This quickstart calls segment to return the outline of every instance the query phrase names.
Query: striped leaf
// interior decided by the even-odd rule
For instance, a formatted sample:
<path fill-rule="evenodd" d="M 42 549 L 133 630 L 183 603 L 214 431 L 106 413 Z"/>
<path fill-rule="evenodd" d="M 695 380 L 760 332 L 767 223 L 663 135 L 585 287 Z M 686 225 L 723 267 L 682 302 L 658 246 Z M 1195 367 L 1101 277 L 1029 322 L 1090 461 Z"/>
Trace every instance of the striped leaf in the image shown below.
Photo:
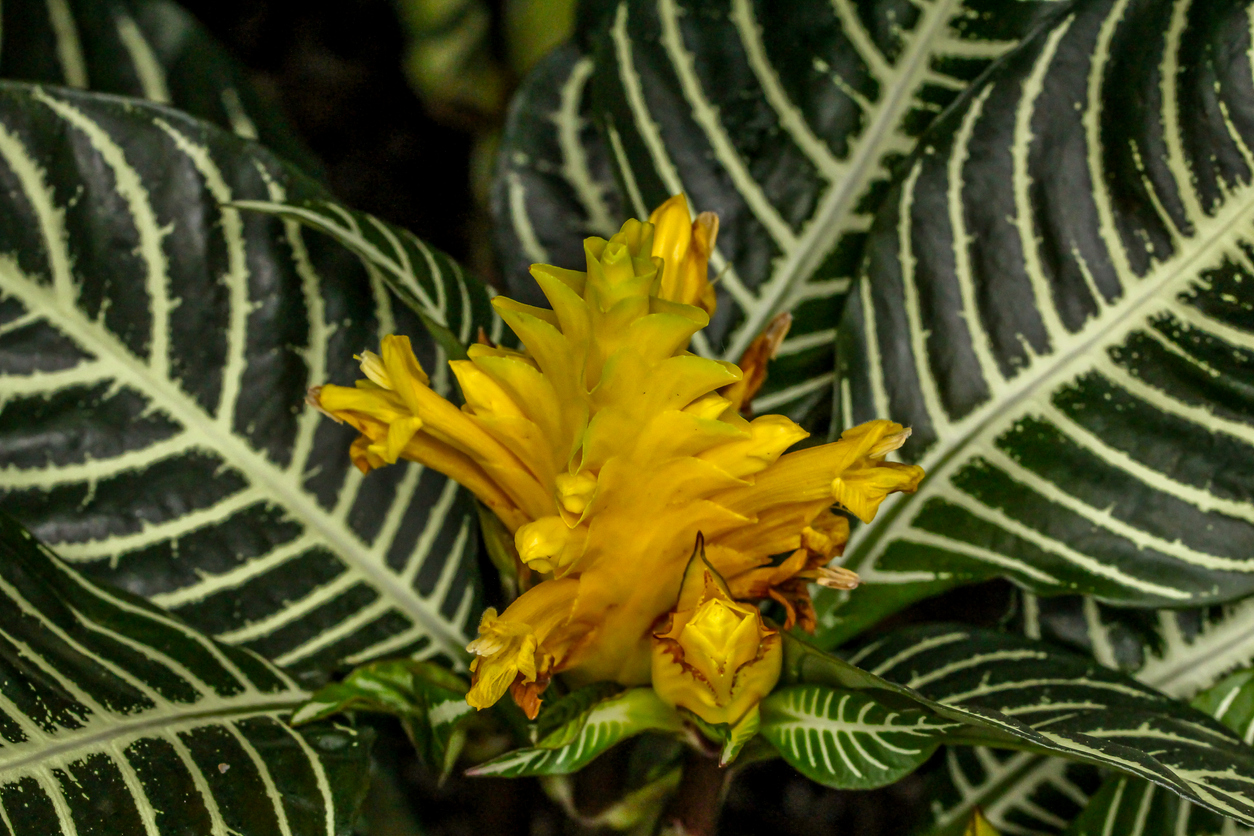
<path fill-rule="evenodd" d="M 1062 833 L 1101 785 L 1101 773 L 1093 765 L 1027 752 L 955 746 L 946 748 L 942 768 L 928 779 L 927 792 L 932 808 L 928 822 L 913 832 L 930 836 L 965 836 L 965 829 L 973 810 L 980 809 L 1004 836 L 1043 836 Z"/>
<path fill-rule="evenodd" d="M 607 17 L 607 31 L 596 35 L 595 106 L 632 212 L 643 213 L 672 193 L 686 191 L 696 209 L 717 211 L 721 218 L 718 251 L 711 264 L 719 276 L 720 312 L 699 349 L 735 361 L 778 312 L 792 310 L 795 322 L 754 409 L 782 412 L 820 431 L 831 417 L 835 327 L 867 232 L 896 162 L 912 151 L 922 130 L 985 68 L 1065 3 L 1025 1 L 993 4 L 979 0 L 802 0 L 786 3 L 745 0 L 622 0 Z"/>
<path fill-rule="evenodd" d="M 327 685 L 314 694 L 309 701 L 294 712 L 290 720 L 293 725 L 302 725 L 352 711 L 387 714 L 397 717 L 413 745 L 428 766 L 439 774 L 442 780 L 450 774 L 465 741 L 464 721 L 475 711 L 464 698 L 470 686 L 459 677 L 435 663 L 404 659 L 372 663 L 355 669 L 344 680 Z"/>
<path fill-rule="evenodd" d="M 770 741 L 788 763 L 816 782 L 841 789 L 872 789 L 897 781 L 923 764 L 936 749 L 944 732 L 961 724 L 943 721 L 928 712 L 912 709 L 892 710 L 867 693 L 811 684 L 779 689 L 762 702 L 760 733 Z"/>
<path fill-rule="evenodd" d="M 379 279 L 419 316 L 425 329 L 450 359 L 465 358 L 465 346 L 476 339 L 475 326 L 481 327 L 494 342 L 500 341 L 505 325 L 489 304 L 489 288 L 477 279 L 467 276 L 453 259 L 427 245 L 414 234 L 365 213 L 347 208 L 328 200 L 309 200 L 298 203 L 249 200 L 236 200 L 231 205 L 236 208 L 267 213 L 296 222 L 325 233 L 359 257 L 372 277 Z"/>
<path fill-rule="evenodd" d="M 1254 822 L 1254 794 L 1248 791 L 1254 776 L 1254 749 L 1205 714 L 1099 664 L 1019 635 L 942 624 L 906 629 L 883 636 L 852 655 L 848 663 L 834 662 L 816 651 L 789 665 L 790 675 L 838 687 L 876 688 L 875 680 L 896 684 L 898 693 L 914 696 L 921 706 L 943 718 L 966 723 L 989 740 L 1105 766 L 1148 779 L 1202 805 L 1245 822 Z M 967 744 L 977 739 L 969 730 L 960 738 Z"/>
<path fill-rule="evenodd" d="M 189 12 L 169 0 L 6 0 L 0 8 L 0 78 L 78 88 L 133 97 L 170 105 L 249 139 L 257 139 L 310 174 L 319 174 L 321 166 L 274 106 L 265 105 L 248 79 L 247 70 L 226 51 Z"/>
<path fill-rule="evenodd" d="M 953 583 L 1000 573 L 1038 592 L 1081 592 L 1123 604 L 1178 607 L 1236 600 L 1254 591 L 1254 391 L 1248 386 L 1254 355 L 1254 271 L 1250 259 L 1254 204 L 1254 116 L 1248 6 L 1184 0 L 1078 0 L 1061 19 L 1005 58 L 929 133 L 923 150 L 906 165 L 870 234 L 861 288 L 842 325 L 845 421 L 886 414 L 915 428 L 902 457 L 925 466 L 929 475 L 919 493 L 887 507 L 850 547 L 848 562 L 875 584 Z"/>
<path fill-rule="evenodd" d="M 437 388 L 449 391 L 449 374 L 442 353 L 405 307 L 394 303 L 381 278 L 365 275 L 357 259 L 321 235 L 305 235 L 296 223 L 230 208 L 230 200 L 326 200 L 322 190 L 258 146 L 175 112 L 130 100 L 8 83 L 0 87 L 0 491 L 5 508 L 85 574 L 138 593 L 229 644 L 248 646 L 284 667 L 309 671 L 401 654 L 457 656 L 477 613 L 477 529 L 473 502 L 441 475 L 409 464 L 362 476 L 347 459 L 353 432 L 304 407 L 305 387 L 330 380 L 346 384 L 360 375 L 351 356 L 395 331 L 412 335 Z M 449 326 L 457 334 L 473 332 L 472 306 L 459 304 Z"/>
<path fill-rule="evenodd" d="M 1103 836 L 1114 833 L 1127 836 L 1247 836 L 1254 831 L 1183 800 L 1146 781 L 1119 776 L 1109 779 L 1067 831 L 1068 836 Z M 1254 670 L 1247 669 L 1231 676 L 1199 696 L 1193 704 L 1226 725 L 1248 742 L 1254 741 Z"/>
<path fill-rule="evenodd" d="M 572 43 L 557 48 L 537 64 L 513 98 L 501 140 L 491 198 L 497 254 L 510 296 L 533 305 L 549 305 L 528 271 L 532 263 L 548 263 L 574 269 L 584 267 L 583 238 L 594 235 L 609 238 L 626 219 L 603 140 L 592 122 L 589 82 L 593 71 L 593 60 Z"/>
<path fill-rule="evenodd" d="M 678 733 L 684 731 L 684 722 L 675 710 L 661 701 L 651 687 L 631 689 L 599 701 L 541 739 L 532 747 L 512 751 L 466 771 L 473 776 L 520 777 L 539 775 L 562 775 L 577 771 L 614 745 L 644 732 Z"/>
<path fill-rule="evenodd" d="M 351 728 L 322 724 L 295 731 L 284 720 L 309 695 L 286 674 L 252 654 L 217 643 L 138 598 L 97 586 L 70 569 L 10 520 L 0 516 L 0 834 L 147 836 L 159 834 L 260 834 L 341 836 L 348 833 L 367 784 L 369 744 Z"/>
<path fill-rule="evenodd" d="M 1177 699 L 1190 699 L 1234 668 L 1254 665 L 1254 600 L 1203 609 L 1149 611 L 1110 607 L 1080 596 L 1039 599 L 1026 592 L 1018 626 L 1028 636 L 1078 648 L 1104 666 L 1130 673 L 1141 682 Z M 1003 753 L 977 748 L 949 751 L 946 756 L 947 781 L 937 783 L 933 825 L 926 832 L 931 836 L 954 836 L 963 818 L 975 807 L 983 807 L 992 821 L 1008 833 L 1061 834 L 1098 786 L 1095 771 L 1089 767 L 1027 753 Z"/>

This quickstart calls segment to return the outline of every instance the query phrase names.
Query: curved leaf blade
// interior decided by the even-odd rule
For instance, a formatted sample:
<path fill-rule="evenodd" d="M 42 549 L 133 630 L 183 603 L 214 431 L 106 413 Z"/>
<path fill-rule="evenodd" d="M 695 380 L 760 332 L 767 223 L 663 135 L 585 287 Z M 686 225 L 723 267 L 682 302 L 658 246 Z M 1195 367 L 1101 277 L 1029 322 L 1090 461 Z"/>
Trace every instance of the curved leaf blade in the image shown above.
<path fill-rule="evenodd" d="M 821 432 L 831 420 L 835 325 L 859 259 L 867 229 L 896 163 L 912 151 L 920 133 L 983 69 L 1066 3 L 1017 2 L 988 13 L 982 3 L 942 0 L 938 2 L 819 0 L 780 4 L 749 0 L 622 0 L 606 17 L 607 32 L 598 32 L 593 98 L 631 210 L 640 215 L 672 194 L 685 191 L 696 209 L 720 213 L 719 249 L 711 263 L 719 277 L 720 309 L 700 349 L 734 362 L 777 313 L 790 309 L 795 319 L 754 411 L 782 412 Z"/>
<path fill-rule="evenodd" d="M 929 713 L 913 709 L 892 710 L 866 693 L 815 685 L 801 685 L 777 690 L 761 703 L 762 720 L 759 731 L 791 765 L 816 782 L 840 789 L 871 789 L 893 783 L 921 766 L 936 749 L 944 732 L 957 728 L 961 724 L 942 721 Z"/>
<path fill-rule="evenodd" d="M 1247 828 L 1240 828 L 1211 811 L 1202 809 L 1143 780 L 1119 777 L 1109 779 L 1094 796 L 1083 812 L 1066 831 L 1069 836 L 1099 836 L 1113 832 L 1134 836 L 1213 836 L 1217 834 L 1240 836 L 1254 832 Z M 1197 697 L 1193 704 L 1222 722 L 1247 741 L 1254 730 L 1254 670 L 1247 670 L 1234 674 Z"/>
<path fill-rule="evenodd" d="M 109 822 L 109 832 L 126 836 L 195 828 L 203 833 L 286 832 L 338 836 L 348 830 L 367 788 L 369 741 L 351 729 L 323 724 L 300 731 L 288 727 L 285 717 L 309 695 L 286 674 L 252 654 L 217 643 L 143 601 L 96 586 L 75 573 L 10 520 L 0 516 L 0 798 L 6 830 L 73 835 Z"/>
<path fill-rule="evenodd" d="M 504 324 L 489 304 L 490 289 L 478 280 L 466 275 L 452 258 L 426 244 L 412 233 L 365 213 L 325 200 L 309 200 L 298 204 L 250 200 L 232 202 L 232 207 L 266 213 L 297 222 L 326 234 L 361 258 L 367 270 L 380 278 L 394 293 L 420 317 L 425 327 L 449 359 L 464 359 L 466 346 L 476 339 L 472 328 L 492 324 L 483 331 L 495 343 L 501 340 Z"/>
<path fill-rule="evenodd" d="M 1254 196 L 1254 124 L 1248 55 L 1226 45 L 1249 40 L 1247 8 L 1239 4 L 1086 0 L 1001 62 L 927 138 L 925 150 L 910 161 L 870 234 L 861 289 L 847 309 L 842 334 L 849 422 L 884 414 L 915 427 L 903 456 L 929 469 L 920 493 L 892 504 L 851 545 L 848 562 L 872 582 L 903 585 L 933 580 L 955 583 L 1001 573 L 1041 593 L 1080 592 L 1125 605 L 1178 607 L 1234 600 L 1254 592 L 1254 482 L 1249 468 L 1254 442 L 1249 374 L 1254 338 L 1248 312 L 1254 280 L 1248 257 Z"/>
<path fill-rule="evenodd" d="M 1203 806 L 1244 822 L 1254 822 L 1254 799 L 1247 789 L 1254 776 L 1254 749 L 1204 714 L 1092 661 L 1019 636 L 949 625 L 931 625 L 894 632 L 868 645 L 849 658 L 870 673 L 923 696 L 931 708 L 946 719 L 968 718 L 968 723 L 1017 738 L 1037 750 L 1102 765 L 1145 778 Z"/>
<path fill-rule="evenodd" d="M 678 713 L 660 700 L 651 688 L 634 688 L 603 700 L 581 712 L 565 726 L 549 732 L 538 745 L 509 752 L 466 771 L 473 776 L 520 777 L 539 775 L 562 775 L 577 771 L 614 745 L 633 736 L 651 731 L 676 733 L 684 731 L 684 724 Z"/>
<path fill-rule="evenodd" d="M 1254 603 L 1248 600 L 1225 606 L 1191 610 L 1144 611 L 1106 606 L 1089 597 L 1069 596 L 1042 599 L 1024 592 L 1015 627 L 1027 636 L 1078 649 L 1108 668 L 1122 670 L 1147 685 L 1177 699 L 1191 699 L 1201 690 L 1211 688 L 1228 670 L 1254 665 Z M 1004 753 L 980 748 L 949 750 L 946 761 L 947 781 L 938 781 L 935 788 L 938 801 L 928 836 L 955 836 L 963 819 L 974 807 L 982 807 L 994 824 L 1013 832 L 1017 828 L 1046 833 L 1062 833 L 1101 785 L 1093 767 L 1027 753 Z"/>
<path fill-rule="evenodd" d="M 302 232 L 297 224 L 230 208 L 232 199 L 327 200 L 321 189 L 259 147 L 164 108 L 103 96 L 6 83 L 0 86 L 0 336 L 5 346 L 0 358 L 0 489 L 7 509 L 84 573 L 143 595 L 224 642 L 246 646 L 291 669 L 315 671 L 390 655 L 459 657 L 476 609 L 477 514 L 469 497 L 441 475 L 407 463 L 362 478 L 345 454 L 354 433 L 304 406 L 306 387 L 331 380 L 346 383 L 360 376 L 351 356 L 396 330 L 410 334 L 438 389 L 451 389 L 442 350 L 423 336 L 422 325 L 337 244 Z M 463 306 L 456 332 L 473 330 L 473 306 Z"/>
<path fill-rule="evenodd" d="M 571 42 L 553 50 L 530 72 L 512 100 L 502 136 L 491 196 L 491 208 L 495 223 L 495 244 L 505 282 L 512 298 L 534 305 L 549 305 L 528 271 L 533 263 L 547 263 L 575 270 L 584 267 L 583 239 L 590 236 L 611 237 L 626 218 L 605 144 L 592 121 L 590 81 L 594 61 Z"/>

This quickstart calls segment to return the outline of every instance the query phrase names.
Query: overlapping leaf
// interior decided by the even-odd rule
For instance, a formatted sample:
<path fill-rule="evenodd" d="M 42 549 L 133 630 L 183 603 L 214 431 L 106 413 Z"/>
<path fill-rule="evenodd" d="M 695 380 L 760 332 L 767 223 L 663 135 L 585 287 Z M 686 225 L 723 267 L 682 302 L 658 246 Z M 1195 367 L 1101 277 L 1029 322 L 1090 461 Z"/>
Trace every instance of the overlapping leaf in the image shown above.
<path fill-rule="evenodd" d="M 850 548 L 849 561 L 874 583 L 907 585 L 934 578 L 949 582 L 1002 573 L 1035 590 L 1085 592 L 1109 601 L 1171 607 L 1235 600 L 1254 591 L 1254 391 L 1248 386 L 1254 355 L 1254 270 L 1249 259 L 1254 236 L 1254 111 L 1246 4 L 1151 0 L 1080 0 L 1058 22 L 1003 60 L 927 138 L 923 149 L 906 167 L 870 234 L 862 290 L 847 308 L 842 351 L 851 421 L 881 414 L 914 426 L 914 435 L 902 454 L 930 471 L 920 493 L 889 506 Z"/>
<path fill-rule="evenodd" d="M 1199 691 L 1211 687 L 1230 670 L 1254 664 L 1254 601 L 1200 609 L 1152 611 L 1110 607 L 1077 595 L 1040 599 L 1025 592 L 1016 625 L 1028 636 L 1075 647 L 1107 667 L 1125 671 L 1144 683 L 1177 699 L 1192 699 Z M 1026 753 L 1003 753 L 977 748 L 969 750 L 952 750 L 946 754 L 947 782 L 937 782 L 935 820 L 927 832 L 932 836 L 948 836 L 960 829 L 961 820 L 975 807 L 983 807 L 995 824 L 1011 832 L 1023 828 L 1042 833 L 1061 833 L 1098 787 L 1094 770 L 1086 766 Z"/>
<path fill-rule="evenodd" d="M 869 789 L 895 782 L 923 764 L 936 749 L 944 732 L 959 727 L 959 723 L 942 721 L 930 713 L 914 709 L 892 710 L 867 693 L 811 684 L 779 689 L 761 703 L 762 719 L 760 731 L 792 766 L 819 783 L 843 789 Z"/>
<path fill-rule="evenodd" d="M 1084 811 L 1066 831 L 1069 836 L 1103 836 L 1112 832 L 1127 836 L 1241 836 L 1254 832 L 1175 796 L 1144 780 L 1114 776 L 1094 796 Z M 1229 677 L 1197 698 L 1194 704 L 1219 720 L 1248 742 L 1254 734 L 1254 671 L 1248 669 Z"/>
<path fill-rule="evenodd" d="M 362 212 L 346 208 L 329 200 L 309 200 L 294 202 L 239 200 L 231 205 L 245 210 L 269 213 L 323 232 L 358 256 L 372 276 L 381 279 L 422 321 L 424 327 L 449 359 L 465 358 L 465 347 L 477 337 L 474 328 L 479 326 L 494 343 L 500 341 L 505 324 L 489 306 L 489 289 L 479 281 L 466 275 L 453 259 L 429 246 L 412 233 Z"/>
<path fill-rule="evenodd" d="M 474 711 L 465 698 L 469 684 L 436 663 L 404 659 L 372 663 L 355 669 L 344 680 L 327 685 L 315 693 L 308 702 L 293 713 L 289 721 L 294 725 L 301 725 L 353 711 L 388 714 L 398 718 L 407 735 L 426 764 L 444 777 L 451 772 L 465 740 L 464 722 Z"/>
<path fill-rule="evenodd" d="M 0 485 L 4 506 L 84 573 L 141 594 L 223 641 L 252 648 L 283 666 L 310 670 L 390 655 L 457 655 L 476 613 L 476 526 L 474 505 L 444 476 L 407 463 L 362 477 L 345 455 L 353 433 L 304 406 L 305 388 L 328 380 L 346 384 L 360 376 L 352 356 L 395 331 L 412 336 L 437 388 L 448 391 L 449 373 L 441 351 L 378 277 L 368 277 L 355 257 L 323 236 L 302 233 L 296 223 L 230 208 L 230 200 L 326 200 L 322 191 L 258 146 L 166 109 L 109 97 L 7 83 L 0 87 Z M 454 334 L 473 333 L 478 308 L 463 303 L 464 284 L 424 262 L 412 268 L 445 288 L 448 307 L 441 312 Z"/>
<path fill-rule="evenodd" d="M 674 192 L 686 191 L 696 209 L 718 211 L 722 221 L 714 270 L 719 276 L 720 311 L 700 349 L 734 361 L 777 313 L 790 309 L 796 319 L 755 409 L 783 412 L 821 430 L 829 418 L 832 399 L 834 329 L 873 214 L 897 161 L 911 152 L 920 133 L 977 75 L 1041 21 L 1063 9 L 1067 3 L 1021 2 L 998 5 L 995 13 L 982 2 L 885 0 L 804 0 L 782 4 L 748 0 L 622 0 L 605 18 L 608 30 L 596 33 L 594 106 L 618 169 L 629 212 L 644 213 Z"/>
<path fill-rule="evenodd" d="M 532 304 L 548 305 L 528 271 L 532 263 L 547 263 L 580 270 L 586 262 L 581 241 L 588 236 L 610 237 L 625 218 L 605 144 L 592 122 L 589 83 L 593 69 L 592 59 L 572 43 L 557 48 L 538 64 L 515 95 L 506 122 L 492 190 L 492 212 L 495 219 L 495 241 L 501 267 L 511 297 Z"/>
<path fill-rule="evenodd" d="M 284 720 L 309 694 L 279 669 L 249 653 L 217 643 L 139 599 L 96 586 L 68 568 L 9 519 L 0 516 L 0 828 L 4 833 L 144 835 L 186 833 L 293 833 L 334 836 L 348 832 L 367 785 L 369 744 L 351 728 L 321 724 L 296 732 Z"/>
<path fill-rule="evenodd" d="M 895 632 L 876 640 L 842 662 L 796 644 L 785 667 L 790 681 L 814 682 L 840 688 L 885 689 L 914 699 L 941 718 L 969 724 L 961 733 L 964 743 L 978 742 L 978 738 L 1106 766 L 1153 781 L 1201 805 L 1244 822 L 1254 821 L 1254 802 L 1247 790 L 1254 773 L 1254 749 L 1203 713 L 1087 659 L 1062 652 L 1046 644 L 1012 634 L 944 625 L 929 625 Z"/>
<path fill-rule="evenodd" d="M 7 0 L 0 11 L 0 78 L 43 83 L 135 97 L 175 107 L 249 139 L 257 139 L 310 174 L 319 173 L 321 166 L 273 106 L 262 102 L 249 81 L 246 72 L 188 11 L 170 0 Z"/>

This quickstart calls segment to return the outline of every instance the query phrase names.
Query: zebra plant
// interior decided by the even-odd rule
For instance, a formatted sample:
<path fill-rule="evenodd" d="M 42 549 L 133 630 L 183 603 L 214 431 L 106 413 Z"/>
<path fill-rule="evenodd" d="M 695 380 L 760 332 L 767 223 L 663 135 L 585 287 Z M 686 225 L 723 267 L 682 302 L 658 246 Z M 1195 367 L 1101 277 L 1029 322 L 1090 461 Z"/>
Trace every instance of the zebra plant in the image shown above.
<path fill-rule="evenodd" d="M 718 307 L 687 347 L 693 354 L 768 372 L 745 413 L 780 413 L 822 443 L 864 426 L 908 425 L 873 460 L 891 472 L 928 474 L 857 524 L 839 562 L 809 569 L 759 614 L 716 568 L 718 541 L 692 555 L 665 631 L 650 641 L 678 659 L 705 606 L 754 626 L 754 652 L 736 663 L 763 688 L 748 711 L 703 713 L 652 674 L 588 682 L 510 670 L 515 699 L 476 712 L 501 643 L 487 605 L 565 582 L 467 470 L 408 460 L 377 471 L 351 428 L 306 405 L 307 389 L 356 377 L 354 355 L 404 333 L 432 399 L 455 399 L 479 357 L 523 357 L 503 344 L 559 317 L 507 301 L 415 235 L 335 202 L 303 144 L 250 90 L 244 73 L 186 12 L 167 0 L 11 0 L 0 11 L 0 650 L 0 834 L 349 834 L 371 775 L 369 714 L 393 714 L 434 773 L 529 778 L 585 824 L 649 834 L 678 820 L 690 833 L 712 832 L 724 767 L 777 758 L 829 788 L 874 789 L 926 766 L 934 801 L 917 834 L 1234 834 L 1254 826 L 1252 547 L 1254 543 L 1254 150 L 1254 5 L 1236 0 L 586 0 L 573 39 L 549 54 L 518 89 L 504 135 L 493 194 L 499 262 L 509 296 L 541 302 L 527 265 L 582 266 L 587 236 L 608 236 L 682 192 L 693 211 L 719 215 L 709 262 Z M 1000 576 L 1018 587 L 1003 626 L 884 620 L 929 597 Z M 578 809 L 569 776 L 618 743 L 638 762 L 618 800 L 592 818 Z M 795 613 L 796 590 L 817 577 L 812 625 Z M 389 356 L 360 361 L 377 390 Z M 473 388 L 461 416 L 486 409 Z"/>

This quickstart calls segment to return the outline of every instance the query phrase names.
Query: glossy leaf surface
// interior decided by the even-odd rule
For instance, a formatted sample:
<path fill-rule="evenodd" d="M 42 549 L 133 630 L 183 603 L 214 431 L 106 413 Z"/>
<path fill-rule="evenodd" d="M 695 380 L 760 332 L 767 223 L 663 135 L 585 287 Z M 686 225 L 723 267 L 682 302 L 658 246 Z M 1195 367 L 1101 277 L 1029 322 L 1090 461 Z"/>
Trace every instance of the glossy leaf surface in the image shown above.
<path fill-rule="evenodd" d="M 932 580 L 954 583 L 1001 573 L 1038 592 L 1081 592 L 1126 605 L 1178 607 L 1235 600 L 1254 592 L 1254 468 L 1254 402 L 1248 382 L 1254 355 L 1254 270 L 1250 266 L 1254 196 L 1254 100 L 1247 4 L 1151 0 L 1082 0 L 995 67 L 927 136 L 923 148 L 904 168 L 869 235 L 863 280 L 842 326 L 846 422 L 887 415 L 915 429 L 901 455 L 929 470 L 920 492 L 886 507 L 852 544 L 847 559 L 869 582 L 907 587 Z"/>
<path fill-rule="evenodd" d="M 711 263 L 720 287 L 719 313 L 697 349 L 735 362 L 775 315 L 788 309 L 796 319 L 754 410 L 782 412 L 822 432 L 831 414 L 835 327 L 872 218 L 897 163 L 914 149 L 919 134 L 975 77 L 1041 21 L 1065 9 L 1066 3 L 1016 2 L 991 7 L 986 2 L 883 0 L 801 0 L 784 4 L 746 0 L 623 0 L 608 7 L 595 34 L 594 108 L 619 175 L 627 210 L 641 217 L 671 194 L 686 192 L 695 211 L 716 211 L 721 217 L 718 252 Z"/>
<path fill-rule="evenodd" d="M 348 832 L 368 784 L 369 741 L 350 728 L 323 723 L 294 731 L 285 720 L 309 694 L 278 668 L 245 651 L 221 645 L 138 598 L 97 586 L 74 572 L 9 519 L 0 517 L 0 826 L 4 833 L 74 834 L 105 833 L 115 836 L 161 836 L 190 833 L 291 833 L 337 836 Z"/>
<path fill-rule="evenodd" d="M 652 688 L 634 688 L 598 701 L 540 739 L 535 746 L 509 752 L 468 771 L 471 776 L 521 777 L 533 775 L 560 775 L 577 771 L 614 745 L 636 735 L 650 731 L 678 733 L 684 729 L 683 721 L 675 710 L 661 701 Z"/>
<path fill-rule="evenodd" d="M 958 727 L 958 723 L 944 721 L 927 712 L 912 709 L 892 710 L 867 693 L 813 685 L 801 685 L 777 690 L 761 703 L 762 719 L 760 733 L 773 744 L 787 762 L 818 783 L 842 789 L 869 789 L 893 783 L 921 766 L 934 752 L 944 731 Z"/>
<path fill-rule="evenodd" d="M 347 384 L 361 376 L 352 357 L 393 331 L 410 334 L 438 389 L 448 392 L 450 376 L 441 351 L 407 310 L 341 246 L 286 221 L 229 207 L 231 200 L 327 200 L 321 189 L 256 145 L 161 107 L 103 96 L 8 83 L 0 87 L 0 418 L 0 484 L 5 508 L 84 573 L 138 593 L 228 643 L 250 647 L 287 668 L 315 671 L 391 655 L 460 657 L 465 631 L 477 616 L 477 528 L 473 503 L 442 475 L 405 463 L 362 477 L 346 455 L 353 432 L 304 406 L 306 387 L 329 381 Z M 458 334 L 475 330 L 471 306 L 463 305 L 450 325 Z"/>

